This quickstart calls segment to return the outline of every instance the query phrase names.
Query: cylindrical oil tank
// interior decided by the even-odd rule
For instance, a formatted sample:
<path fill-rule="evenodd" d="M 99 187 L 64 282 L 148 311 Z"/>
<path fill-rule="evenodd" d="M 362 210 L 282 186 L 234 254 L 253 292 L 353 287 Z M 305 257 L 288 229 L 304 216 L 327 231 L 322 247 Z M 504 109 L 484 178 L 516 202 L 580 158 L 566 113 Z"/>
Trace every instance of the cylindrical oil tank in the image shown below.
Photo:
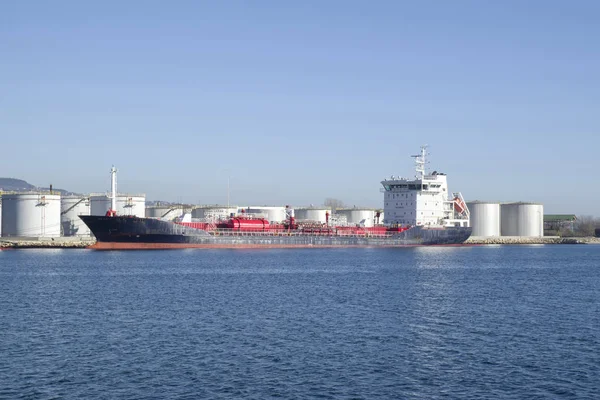
<path fill-rule="evenodd" d="M 56 237 L 60 236 L 61 229 L 60 218 L 60 195 L 39 193 L 22 193 L 18 194 L 5 194 L 2 198 L 2 236 L 35 237 Z"/>
<path fill-rule="evenodd" d="M 145 196 L 141 195 L 136 195 L 118 194 L 116 203 L 117 207 L 117 215 L 136 216 L 136 217 L 145 218 Z"/>
<path fill-rule="evenodd" d="M 470 212 L 470 225 L 472 228 L 472 236 L 481 237 L 495 237 L 500 236 L 500 204 L 492 202 L 472 201 L 474 202 L 467 202 L 467 206 Z"/>
<path fill-rule="evenodd" d="M 193 208 L 191 214 L 192 218 L 196 219 L 200 219 L 208 221 L 215 221 L 229 218 L 232 214 L 236 215 L 238 211 L 238 206 L 222 206 L 216 205 L 214 206 L 201 206 Z"/>
<path fill-rule="evenodd" d="M 323 208 L 294 208 L 294 216 L 297 221 L 313 221 L 321 223 L 327 223 L 327 213 L 330 219 L 332 213 L 331 209 Z"/>
<path fill-rule="evenodd" d="M 89 196 L 90 206 L 90 215 L 97 216 L 104 216 L 111 206 L 111 200 L 109 196 L 101 194 L 99 195 L 93 194 Z"/>
<path fill-rule="evenodd" d="M 180 205 L 174 205 L 170 206 L 166 205 L 162 205 L 160 206 L 147 206 L 145 210 L 145 214 L 146 218 L 158 218 L 166 220 L 172 220 L 182 216 L 184 212 L 184 207 Z"/>
<path fill-rule="evenodd" d="M 501 232 L 502 236 L 543 237 L 543 205 L 538 203 L 521 203 L 509 203 L 501 205 Z"/>
<path fill-rule="evenodd" d="M 141 218 L 145 217 L 145 196 L 141 195 L 136 195 L 118 194 L 116 201 L 117 215 L 137 216 Z M 90 215 L 105 215 L 111 206 L 111 200 L 110 196 L 104 194 L 102 195 L 90 195 Z"/>
<path fill-rule="evenodd" d="M 383 225 L 384 217 L 384 212 L 381 210 L 376 210 L 375 212 L 374 223 L 377 225 Z"/>
<path fill-rule="evenodd" d="M 351 225 L 359 225 L 367 227 L 371 227 L 374 225 L 375 217 L 375 210 L 371 209 L 352 208 L 350 209 L 337 209 L 335 213 L 345 216 L 348 224 Z"/>
<path fill-rule="evenodd" d="M 91 232 L 85 223 L 78 217 L 81 215 L 90 215 L 90 202 L 88 197 L 74 196 L 62 196 L 61 201 L 61 223 L 63 236 L 90 236 Z"/>
<path fill-rule="evenodd" d="M 243 209 L 245 213 L 262 217 L 272 223 L 278 223 L 286 220 L 287 216 L 285 207 L 271 206 L 251 206 Z"/>

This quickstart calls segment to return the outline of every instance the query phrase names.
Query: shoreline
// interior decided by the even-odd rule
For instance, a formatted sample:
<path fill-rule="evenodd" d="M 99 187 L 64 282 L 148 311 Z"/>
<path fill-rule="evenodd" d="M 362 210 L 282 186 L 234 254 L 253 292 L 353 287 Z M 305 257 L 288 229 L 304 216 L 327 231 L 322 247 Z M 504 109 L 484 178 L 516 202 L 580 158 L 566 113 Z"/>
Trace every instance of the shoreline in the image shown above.
<path fill-rule="evenodd" d="M 53 238 L 45 237 L 23 237 L 17 238 L 6 237 L 0 239 L 0 250 L 17 249 L 73 249 L 100 248 L 104 247 L 108 249 L 112 246 L 96 246 L 96 240 L 92 238 L 68 237 L 57 237 Z M 600 244 L 600 238 L 592 237 L 578 237 L 580 238 L 568 237 L 564 238 L 558 237 L 471 237 L 462 245 L 532 245 L 555 244 Z M 323 248 L 323 246 L 303 246 L 306 248 Z M 270 246 L 256 246 L 254 248 L 267 248 Z M 300 248 L 297 246 L 287 246 L 294 248 Z M 117 245 L 113 249 L 118 249 Z"/>
<path fill-rule="evenodd" d="M 63 248 L 67 249 L 80 248 L 78 249 L 87 248 L 96 243 L 95 239 L 88 237 L 84 238 L 76 237 L 2 237 L 0 240 L 0 250 L 17 249 L 38 249 L 42 248 L 57 249 Z"/>
<path fill-rule="evenodd" d="M 511 245 L 556 244 L 600 244 L 600 238 L 592 237 L 560 237 L 556 236 L 536 237 L 510 237 L 507 236 L 503 237 L 470 237 L 464 244 L 483 245 Z"/>

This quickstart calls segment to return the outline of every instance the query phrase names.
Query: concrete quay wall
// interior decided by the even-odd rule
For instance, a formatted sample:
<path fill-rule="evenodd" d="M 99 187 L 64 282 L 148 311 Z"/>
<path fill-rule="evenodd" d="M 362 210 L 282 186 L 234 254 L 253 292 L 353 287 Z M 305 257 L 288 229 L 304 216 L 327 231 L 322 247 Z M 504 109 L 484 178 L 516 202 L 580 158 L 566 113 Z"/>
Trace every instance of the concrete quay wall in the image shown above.
<path fill-rule="evenodd" d="M 482 245 L 516 245 L 539 244 L 600 244 L 600 238 L 590 237 L 560 237 L 556 236 L 546 237 L 518 237 L 514 236 L 492 237 L 475 237 L 471 236 L 465 243 L 467 244 Z"/>
<path fill-rule="evenodd" d="M 0 249 L 21 248 L 85 248 L 94 244 L 96 240 L 89 237 L 77 238 L 79 237 L 57 237 L 53 238 L 47 237 L 5 237 L 0 239 Z"/>
<path fill-rule="evenodd" d="M 0 238 L 0 249 L 21 248 L 86 248 L 96 243 L 95 239 L 89 238 L 67 237 L 50 238 L 24 237 L 12 237 L 8 238 Z M 547 237 L 470 237 L 464 244 L 479 245 L 522 245 L 545 244 L 600 244 L 600 238 L 589 237 L 575 238 Z"/>

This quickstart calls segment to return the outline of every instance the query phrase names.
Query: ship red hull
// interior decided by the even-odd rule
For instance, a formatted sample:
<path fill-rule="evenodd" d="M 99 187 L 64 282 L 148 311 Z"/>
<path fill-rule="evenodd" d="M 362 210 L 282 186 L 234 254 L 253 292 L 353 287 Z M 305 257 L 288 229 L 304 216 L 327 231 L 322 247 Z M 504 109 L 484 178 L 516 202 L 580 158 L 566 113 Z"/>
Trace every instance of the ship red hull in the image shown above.
<path fill-rule="evenodd" d="M 415 245 L 379 245 L 375 246 L 365 245 L 316 245 L 294 244 L 275 244 L 271 245 L 259 244 L 206 244 L 172 243 L 130 243 L 108 242 L 98 242 L 93 245 L 87 247 L 88 249 L 99 250 L 149 250 L 172 249 L 265 249 L 289 249 L 312 248 L 359 248 L 380 247 L 392 248 L 419 247 L 424 245 L 413 244 Z M 471 246 L 467 244 L 442 244 L 433 246 L 440 247 Z"/>
<path fill-rule="evenodd" d="M 88 249 L 101 250 L 139 250 L 162 249 L 187 249 L 191 248 L 214 249 L 263 249 L 268 248 L 273 249 L 296 248 L 323 248 L 374 247 L 367 245 L 316 245 L 294 244 L 204 244 L 182 243 L 137 243 L 115 242 L 98 242 L 88 247 Z M 383 246 L 379 245 L 378 247 L 413 247 L 418 245 L 395 245 Z"/>

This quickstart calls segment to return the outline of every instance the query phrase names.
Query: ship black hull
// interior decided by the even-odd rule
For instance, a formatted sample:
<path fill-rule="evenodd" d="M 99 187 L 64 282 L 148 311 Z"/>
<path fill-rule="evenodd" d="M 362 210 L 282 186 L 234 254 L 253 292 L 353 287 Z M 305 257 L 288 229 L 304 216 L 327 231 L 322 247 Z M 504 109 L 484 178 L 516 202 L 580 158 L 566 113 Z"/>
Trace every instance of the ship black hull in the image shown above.
<path fill-rule="evenodd" d="M 430 228 L 416 227 L 390 236 L 366 235 L 314 235 L 283 232 L 250 233 L 233 232 L 217 234 L 180 225 L 167 221 L 145 218 L 119 216 L 115 217 L 95 216 L 79 216 L 96 237 L 97 242 L 94 248 L 112 249 L 159 248 L 193 248 L 197 247 L 214 248 L 253 248 L 257 247 L 272 248 L 301 247 L 395 247 L 433 245 L 455 245 L 464 243 L 471 234 L 471 228 L 463 227 Z"/>

